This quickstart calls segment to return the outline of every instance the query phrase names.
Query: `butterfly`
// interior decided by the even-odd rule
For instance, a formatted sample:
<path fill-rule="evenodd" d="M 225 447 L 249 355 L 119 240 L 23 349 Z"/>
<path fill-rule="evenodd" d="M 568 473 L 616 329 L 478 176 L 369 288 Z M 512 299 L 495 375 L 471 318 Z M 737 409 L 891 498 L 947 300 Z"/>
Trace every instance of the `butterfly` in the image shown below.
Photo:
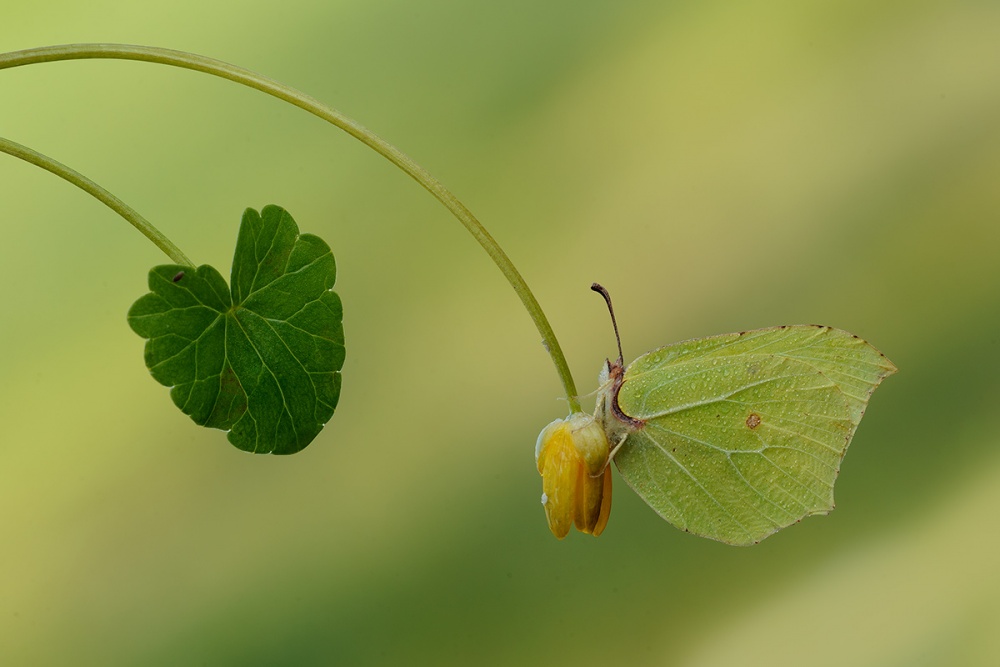
<path fill-rule="evenodd" d="M 536 444 L 536 461 L 543 480 L 543 502 L 551 532 L 561 540 L 573 525 L 583 532 L 599 536 L 608 522 L 611 497 L 611 460 L 629 486 L 662 517 L 683 531 L 735 545 L 752 545 L 805 517 L 834 509 L 833 488 L 844 456 L 876 386 L 898 369 L 877 349 L 854 334 L 828 326 L 794 324 L 678 342 L 646 353 L 625 367 L 618 341 L 619 359 L 606 362 L 600 374 L 595 413 L 575 413 L 544 428 Z M 617 325 L 607 290 L 595 283 L 591 288 L 605 296 L 618 339 Z"/>

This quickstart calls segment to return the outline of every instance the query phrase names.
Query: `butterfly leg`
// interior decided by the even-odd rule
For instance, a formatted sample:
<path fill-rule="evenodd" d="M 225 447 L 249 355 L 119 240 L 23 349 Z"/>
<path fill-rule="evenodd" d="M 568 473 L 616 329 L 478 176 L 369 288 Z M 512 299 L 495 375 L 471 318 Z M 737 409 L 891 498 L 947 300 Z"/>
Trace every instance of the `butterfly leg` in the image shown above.
<path fill-rule="evenodd" d="M 609 454 L 607 463 L 605 464 L 605 468 L 609 465 L 614 458 L 619 449 L 623 446 L 628 435 L 629 434 L 625 433 L 620 436 L 619 441 L 614 445 Z"/>

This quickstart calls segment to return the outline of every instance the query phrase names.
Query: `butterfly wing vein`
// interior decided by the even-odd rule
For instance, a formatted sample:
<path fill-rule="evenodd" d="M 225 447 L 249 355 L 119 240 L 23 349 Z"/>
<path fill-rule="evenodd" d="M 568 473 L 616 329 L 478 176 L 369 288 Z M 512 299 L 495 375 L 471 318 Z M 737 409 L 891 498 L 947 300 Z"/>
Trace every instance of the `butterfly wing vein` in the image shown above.
<path fill-rule="evenodd" d="M 753 544 L 806 516 L 833 510 L 833 487 L 843 457 L 874 388 L 896 368 L 872 346 L 849 333 L 827 327 L 800 326 L 775 328 L 683 342 L 642 355 L 627 368 L 618 399 L 624 413 L 647 422 L 644 428 L 631 432 L 614 460 L 626 481 L 664 518 L 683 530 L 731 544 Z"/>

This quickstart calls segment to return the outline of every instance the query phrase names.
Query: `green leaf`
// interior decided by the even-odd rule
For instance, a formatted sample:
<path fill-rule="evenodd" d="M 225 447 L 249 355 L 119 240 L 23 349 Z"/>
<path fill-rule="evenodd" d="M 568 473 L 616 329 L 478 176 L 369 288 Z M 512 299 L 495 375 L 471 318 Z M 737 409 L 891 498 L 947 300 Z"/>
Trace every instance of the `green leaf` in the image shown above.
<path fill-rule="evenodd" d="M 171 388 L 170 395 L 176 405 L 200 425 L 229 431 L 229 442 L 241 449 L 256 453 L 290 454 L 301 450 L 313 440 L 333 414 L 339 398 L 345 355 L 341 300 L 332 290 L 336 274 L 334 257 L 328 245 L 316 235 L 300 234 L 294 219 L 279 206 L 266 206 L 260 214 L 249 208 L 243 215 L 233 263 L 231 289 L 217 270 L 207 264 L 196 269 L 175 265 L 156 266 L 149 272 L 149 292 L 135 302 L 128 313 L 129 326 L 147 340 L 144 358 L 153 378 Z"/>
<path fill-rule="evenodd" d="M 614 460 L 626 482 L 662 517 L 683 530 L 731 544 L 751 545 L 810 514 L 825 514 L 834 508 L 833 487 L 844 455 L 863 414 L 869 398 L 882 379 L 896 371 L 895 366 L 874 347 L 848 332 L 821 326 L 786 326 L 682 342 L 642 355 L 626 369 L 616 398 L 623 416 L 642 421 L 630 424 L 613 414 L 614 382 L 605 383 L 599 405 L 612 446 L 625 439 Z"/>

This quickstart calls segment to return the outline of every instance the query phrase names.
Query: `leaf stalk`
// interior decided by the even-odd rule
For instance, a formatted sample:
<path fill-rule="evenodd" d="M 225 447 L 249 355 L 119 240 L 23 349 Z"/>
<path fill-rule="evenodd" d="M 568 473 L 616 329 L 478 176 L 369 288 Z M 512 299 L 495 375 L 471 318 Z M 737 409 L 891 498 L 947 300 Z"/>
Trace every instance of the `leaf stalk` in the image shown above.
<path fill-rule="evenodd" d="M 82 174 L 63 164 L 22 144 L 0 137 L 0 151 L 21 159 L 44 169 L 80 188 L 106 205 L 130 223 L 158 247 L 177 264 L 194 267 L 193 262 L 168 238 L 140 214 L 110 192 Z"/>
<path fill-rule="evenodd" d="M 37 63 L 84 59 L 123 59 L 163 64 L 206 73 L 244 85 L 292 104 L 338 127 L 374 150 L 410 176 L 448 209 L 478 242 L 501 271 L 517 294 L 535 325 L 554 364 L 566 394 L 571 412 L 577 412 L 581 409 L 572 375 L 557 339 L 537 300 L 505 252 L 464 204 L 428 172 L 401 151 L 360 124 L 303 92 L 255 72 L 219 60 L 185 52 L 154 47 L 118 44 L 72 44 L 36 48 L 0 54 L 0 70 Z M 127 219 L 143 231 L 131 218 Z"/>

